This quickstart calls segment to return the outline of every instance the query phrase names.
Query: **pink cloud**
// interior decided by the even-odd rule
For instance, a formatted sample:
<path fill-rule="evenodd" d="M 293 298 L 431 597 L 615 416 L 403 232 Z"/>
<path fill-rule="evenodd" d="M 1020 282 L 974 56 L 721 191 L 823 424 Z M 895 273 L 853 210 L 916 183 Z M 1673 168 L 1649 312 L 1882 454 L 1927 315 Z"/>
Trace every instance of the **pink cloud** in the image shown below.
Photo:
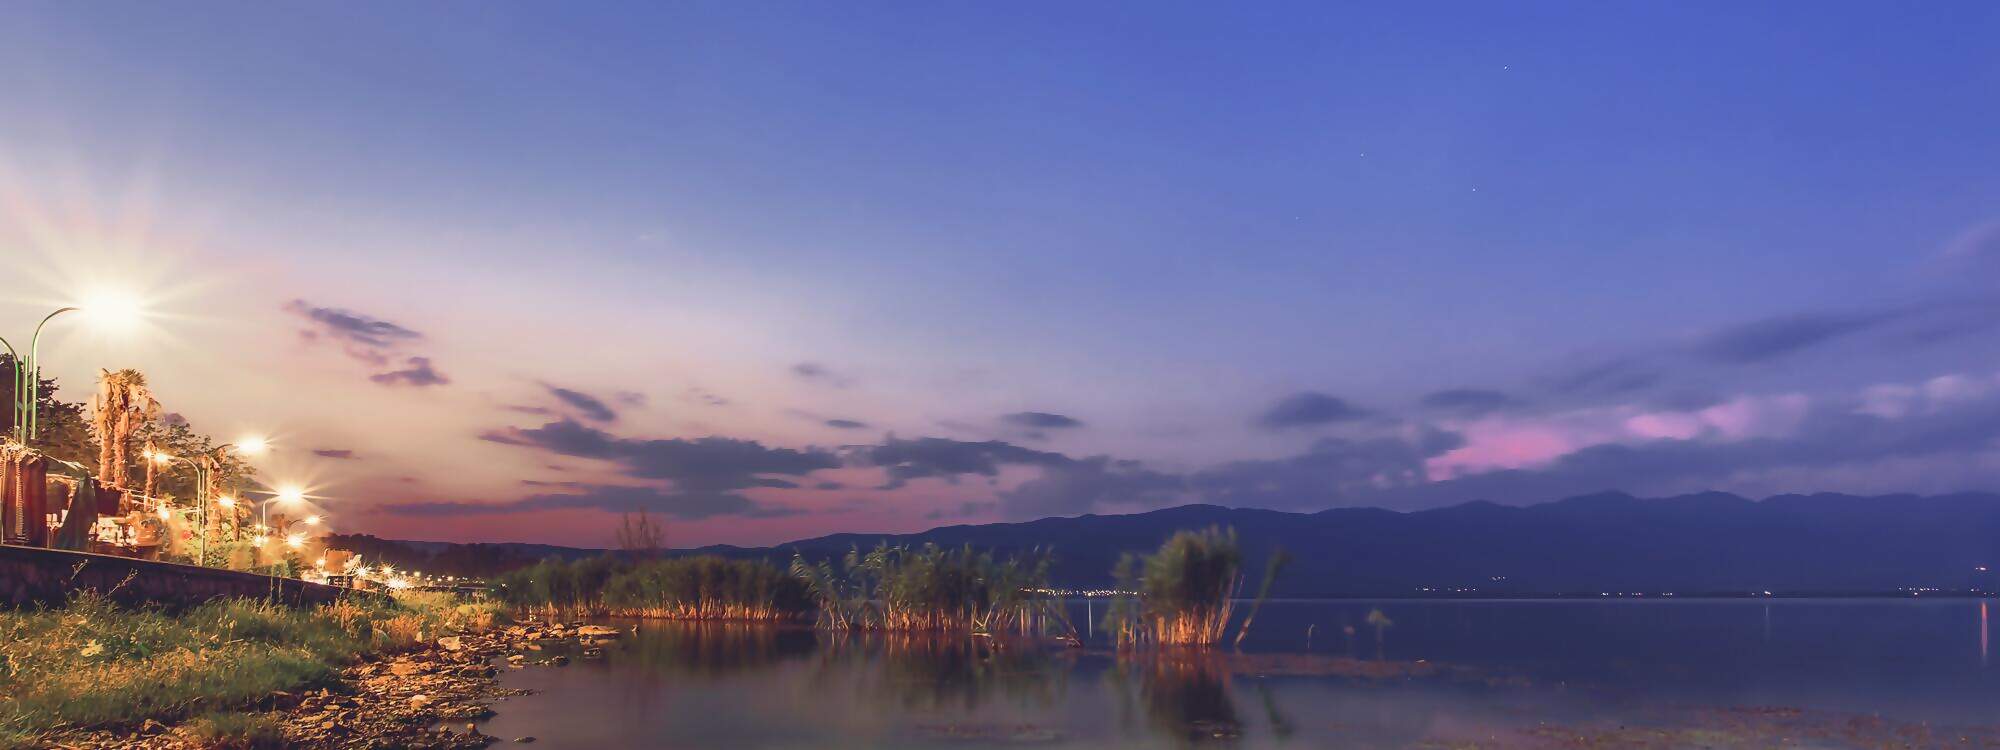
<path fill-rule="evenodd" d="M 1426 461 L 1426 469 L 1433 479 L 1438 479 L 1500 469 L 1512 469 L 1542 464 L 1582 447 L 1585 443 L 1579 436 L 1553 423 L 1512 422 L 1497 420 L 1487 420 L 1460 427 L 1459 431 L 1466 441 L 1464 446 Z"/>
<path fill-rule="evenodd" d="M 1771 397 L 1744 396 L 1701 410 L 1698 415 L 1702 423 L 1715 430 L 1719 438 L 1726 440 L 1738 440 L 1756 437 L 1771 437 L 1787 435 L 1795 432 L 1810 406 L 1810 399 L 1802 394 L 1785 394 Z"/>
<path fill-rule="evenodd" d="M 1701 417 L 1695 414 L 1683 412 L 1656 412 L 1636 415 L 1625 420 L 1624 426 L 1627 431 L 1642 438 L 1686 440 L 1699 436 L 1705 430 L 1705 424 Z"/>

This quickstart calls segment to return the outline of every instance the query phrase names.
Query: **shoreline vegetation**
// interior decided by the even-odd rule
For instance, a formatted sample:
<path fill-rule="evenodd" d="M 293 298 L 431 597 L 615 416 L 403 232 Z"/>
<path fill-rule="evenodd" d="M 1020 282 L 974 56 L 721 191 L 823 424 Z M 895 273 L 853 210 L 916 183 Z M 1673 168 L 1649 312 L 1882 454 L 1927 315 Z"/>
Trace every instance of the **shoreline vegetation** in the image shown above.
<path fill-rule="evenodd" d="M 1040 549 L 1005 557 L 969 548 L 883 546 L 852 550 L 838 561 L 795 558 L 787 568 L 764 560 L 729 560 L 718 557 L 548 560 L 493 579 L 494 599 L 472 604 L 452 594 L 404 593 L 391 600 L 357 598 L 300 610 L 261 600 L 218 600 L 182 610 L 119 607 L 96 593 L 78 593 L 66 606 L 0 612 L 0 747 L 40 746 L 73 735 L 151 736 L 166 732 L 204 746 L 263 746 L 286 732 L 272 727 L 272 697 L 356 683 L 373 674 L 371 663 L 426 649 L 459 651 L 462 638 L 492 631 L 510 615 L 571 622 L 588 615 L 693 621 L 809 624 L 828 631 L 955 634 L 989 638 L 997 650 L 1004 636 L 1051 639 L 1079 647 L 1083 641 L 1048 582 L 1054 554 Z M 1208 647 L 1221 642 L 1243 583 L 1242 557 L 1234 532 L 1214 528 L 1176 534 L 1150 555 L 1126 555 L 1118 574 L 1138 596 L 1121 597 L 1103 626 L 1122 651 L 1167 646 Z M 1237 636 L 1240 642 L 1284 560 L 1274 558 Z"/>
<path fill-rule="evenodd" d="M 156 734 L 177 723 L 184 737 L 205 747 L 268 746 L 283 735 L 270 719 L 242 715 L 278 696 L 337 684 L 344 667 L 422 648 L 447 635 L 489 630 L 503 617 L 499 607 L 440 594 L 410 594 L 392 601 L 348 600 L 305 610 L 258 600 L 222 599 L 179 611 L 120 608 L 99 595 L 85 592 L 61 607 L 0 612 L 0 747 L 43 747 L 56 737 L 86 733 Z"/>
<path fill-rule="evenodd" d="M 584 616 L 604 616 L 678 620 L 791 622 L 810 620 L 815 606 L 806 583 L 779 567 L 764 561 L 729 560 L 712 556 L 631 561 L 608 557 L 591 558 L 569 562 L 551 559 L 495 577 L 491 583 L 498 598 L 525 616 L 556 620 Z"/>
<path fill-rule="evenodd" d="M 820 629 L 901 632 L 957 632 L 988 636 L 1052 637 L 1079 646 L 1082 638 L 1049 583 L 1054 554 L 1041 548 L 1002 558 L 989 550 L 880 544 L 866 551 L 856 546 L 838 560 L 795 557 L 786 569 L 766 560 L 733 560 L 712 556 L 631 559 L 609 556 L 568 561 L 553 558 L 497 577 L 492 581 L 499 598 L 524 615 L 555 619 L 596 616 L 705 621 L 810 622 Z M 1234 530 L 1212 528 L 1176 533 L 1149 555 L 1126 554 L 1114 572 L 1121 590 L 1137 594 L 1116 596 L 1103 628 L 1122 649 L 1162 646 L 1211 646 L 1223 641 L 1245 581 L 1241 548 Z M 1290 556 L 1278 549 L 1269 560 L 1247 616 L 1239 624 L 1234 643 L 1240 644 Z"/>
<path fill-rule="evenodd" d="M 855 548 L 844 557 L 838 572 L 829 560 L 813 564 L 798 556 L 790 567 L 794 575 L 805 582 L 819 606 L 817 626 L 834 630 L 930 631 L 984 634 L 1052 635 L 1075 642 L 1079 636 L 1047 590 L 1052 555 L 1042 549 L 1004 559 L 966 547 L 948 550 L 931 544 L 916 548 L 882 544 L 865 553 Z"/>

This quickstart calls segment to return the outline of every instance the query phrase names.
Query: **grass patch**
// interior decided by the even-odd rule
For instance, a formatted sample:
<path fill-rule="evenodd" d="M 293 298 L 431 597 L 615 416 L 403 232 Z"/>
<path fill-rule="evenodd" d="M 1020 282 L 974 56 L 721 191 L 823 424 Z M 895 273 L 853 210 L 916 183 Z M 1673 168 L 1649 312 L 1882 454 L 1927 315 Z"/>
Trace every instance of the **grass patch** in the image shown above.
<path fill-rule="evenodd" d="M 62 608 L 0 612 L 0 746 L 19 746 L 64 730 L 129 726 L 150 719 L 171 722 L 192 716 L 246 706 L 278 690 L 295 690 L 327 681 L 343 666 L 368 655 L 406 648 L 438 635 L 489 626 L 499 610 L 491 605 L 470 605 L 434 595 L 413 596 L 396 602 L 348 601 L 311 609 L 295 609 L 256 600 L 220 600 L 176 613 L 123 609 L 96 595 L 81 595 Z"/>
<path fill-rule="evenodd" d="M 199 717 L 188 723 L 186 736 L 199 743 L 201 747 L 213 750 L 275 750 L 285 747 L 285 738 L 279 721 L 271 716 L 220 712 Z"/>

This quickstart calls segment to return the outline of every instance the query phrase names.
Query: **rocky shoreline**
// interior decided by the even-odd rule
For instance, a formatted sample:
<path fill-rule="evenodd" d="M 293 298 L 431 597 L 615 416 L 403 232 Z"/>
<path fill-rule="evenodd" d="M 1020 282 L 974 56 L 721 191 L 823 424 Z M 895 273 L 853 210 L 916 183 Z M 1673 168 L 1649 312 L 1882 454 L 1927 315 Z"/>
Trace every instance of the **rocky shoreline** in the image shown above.
<path fill-rule="evenodd" d="M 276 728 L 283 738 L 204 738 L 194 722 L 170 726 L 151 721 L 122 731 L 101 730 L 51 738 L 46 748 L 173 750 L 226 747 L 297 747 L 302 748 L 467 750 L 496 744 L 533 743 L 534 737 L 501 738 L 480 732 L 479 723 L 494 715 L 493 705 L 528 692 L 499 686 L 499 670 L 568 665 L 568 656 L 540 656 L 545 644 L 564 641 L 592 644 L 620 636 L 620 632 L 600 625 L 524 625 L 438 638 L 415 650 L 385 656 L 344 668 L 333 684 L 296 693 L 277 692 L 242 713 L 252 721 Z"/>

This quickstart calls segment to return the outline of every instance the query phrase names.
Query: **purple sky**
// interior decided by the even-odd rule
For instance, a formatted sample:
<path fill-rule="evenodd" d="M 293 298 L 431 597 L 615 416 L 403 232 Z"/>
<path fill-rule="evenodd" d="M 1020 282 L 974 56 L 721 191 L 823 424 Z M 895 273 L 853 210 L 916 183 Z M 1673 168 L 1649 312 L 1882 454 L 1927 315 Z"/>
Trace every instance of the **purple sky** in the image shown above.
<path fill-rule="evenodd" d="M 672 545 L 769 543 L 824 533 L 1134 510 L 1190 501 L 1289 509 L 1534 502 L 1597 490 L 1928 493 L 2000 488 L 2000 59 L 1991 44 L 2000 6 L 1946 2 L 1914 8 L 1823 3 L 1809 14 L 1718 3 L 1235 9 L 1138 5 L 964 7 L 344 4 L 328 7 L 18 5 L 0 19 L 0 255 L 9 271 L 0 333 L 17 342 L 52 304 L 109 289 L 144 299 L 150 319 L 120 332 L 69 321 L 51 327 L 44 360 L 77 400 L 98 367 L 141 367 L 168 408 L 214 434 L 273 433 L 266 478 L 307 482 L 342 529 L 410 538 L 608 544 L 619 511 L 644 509 L 669 517 Z"/>

